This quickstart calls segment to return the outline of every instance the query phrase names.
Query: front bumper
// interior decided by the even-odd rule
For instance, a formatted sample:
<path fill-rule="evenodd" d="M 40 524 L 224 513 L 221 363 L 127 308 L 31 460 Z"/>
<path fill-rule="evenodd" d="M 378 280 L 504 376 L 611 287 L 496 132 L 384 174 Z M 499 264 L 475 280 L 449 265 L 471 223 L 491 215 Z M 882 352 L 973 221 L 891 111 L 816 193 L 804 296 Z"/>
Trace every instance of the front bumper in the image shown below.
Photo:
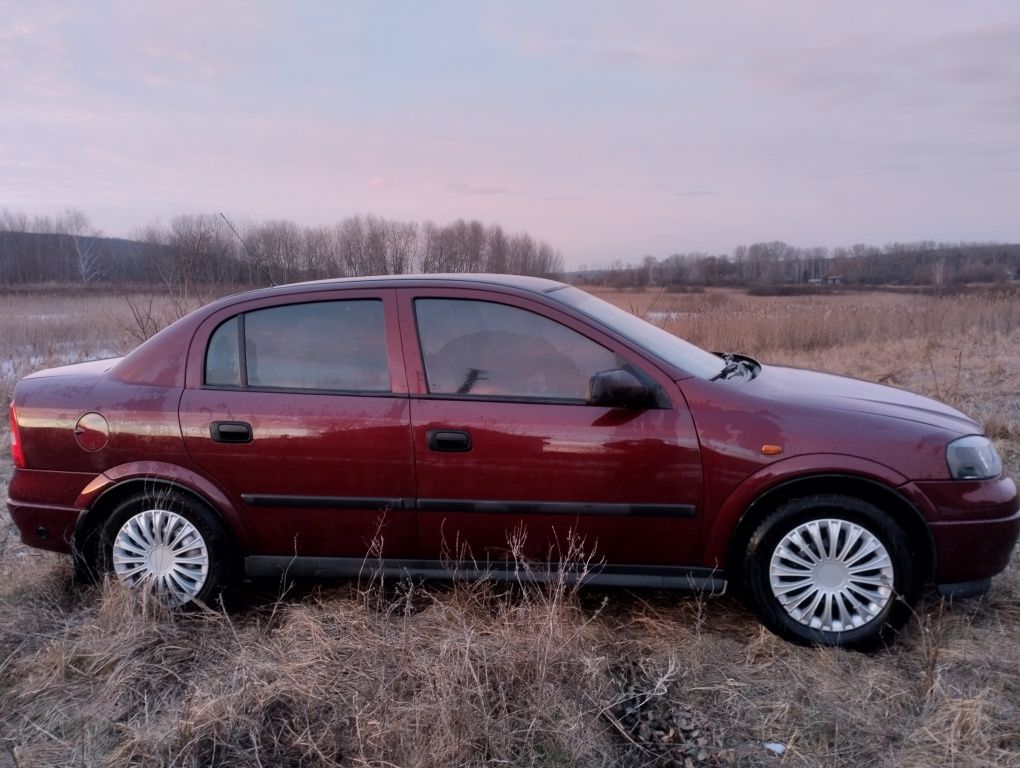
<path fill-rule="evenodd" d="M 935 547 L 935 582 L 957 598 L 969 592 L 979 594 L 981 585 L 972 583 L 989 579 L 1007 567 L 1020 534 L 1020 501 L 1014 481 L 1005 475 L 992 480 L 976 481 L 926 481 L 909 484 L 923 497 L 925 512 Z"/>
<path fill-rule="evenodd" d="M 937 584 L 971 581 L 991 577 L 1003 571 L 1009 562 L 1020 534 L 1020 512 L 1015 512 L 1009 518 L 932 523 L 930 527 L 936 545 L 937 561 L 935 580 Z"/>

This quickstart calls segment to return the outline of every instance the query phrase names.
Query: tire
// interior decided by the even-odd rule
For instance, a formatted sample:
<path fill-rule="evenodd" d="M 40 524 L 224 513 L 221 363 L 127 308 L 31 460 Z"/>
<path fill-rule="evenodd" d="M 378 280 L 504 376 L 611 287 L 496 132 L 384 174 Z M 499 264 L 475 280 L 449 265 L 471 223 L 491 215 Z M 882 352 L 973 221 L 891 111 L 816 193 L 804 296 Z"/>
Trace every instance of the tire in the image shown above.
<path fill-rule="evenodd" d="M 915 554 L 903 529 L 889 515 L 871 503 L 856 498 L 834 494 L 808 497 L 787 501 L 766 517 L 752 533 L 744 554 L 741 571 L 743 595 L 764 625 L 776 634 L 798 643 L 866 649 L 888 642 L 912 615 L 921 587 Z"/>
<path fill-rule="evenodd" d="M 119 502 L 101 526 L 96 556 L 99 569 L 114 576 L 131 589 L 151 595 L 167 606 L 175 608 L 217 604 L 225 588 L 233 582 L 237 573 L 235 548 L 224 526 L 210 509 L 187 495 L 165 488 L 142 491 Z"/>

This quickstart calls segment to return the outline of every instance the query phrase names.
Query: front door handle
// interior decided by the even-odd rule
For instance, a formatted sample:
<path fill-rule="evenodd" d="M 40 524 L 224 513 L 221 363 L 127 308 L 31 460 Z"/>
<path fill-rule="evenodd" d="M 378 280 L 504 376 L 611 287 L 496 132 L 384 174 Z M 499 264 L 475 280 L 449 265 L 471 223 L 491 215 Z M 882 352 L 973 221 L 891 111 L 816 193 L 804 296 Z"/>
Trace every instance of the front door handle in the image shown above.
<path fill-rule="evenodd" d="M 469 452 L 472 448 L 472 441 L 469 433 L 465 431 L 455 430 L 436 429 L 427 431 L 427 444 L 430 450 L 444 452 Z"/>
<path fill-rule="evenodd" d="M 239 444 L 252 442 L 253 437 L 251 425 L 245 422 L 227 421 L 215 421 L 210 424 L 210 434 L 213 441 L 223 443 L 234 443 Z"/>

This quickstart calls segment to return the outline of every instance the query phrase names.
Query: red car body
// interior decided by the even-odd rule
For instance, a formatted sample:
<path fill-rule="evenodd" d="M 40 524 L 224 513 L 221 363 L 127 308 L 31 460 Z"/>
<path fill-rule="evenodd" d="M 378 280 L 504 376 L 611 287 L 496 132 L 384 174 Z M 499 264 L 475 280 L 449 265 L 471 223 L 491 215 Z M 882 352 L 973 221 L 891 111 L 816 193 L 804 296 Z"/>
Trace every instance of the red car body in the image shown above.
<path fill-rule="evenodd" d="M 983 431 L 971 419 L 942 403 L 878 384 L 796 369 L 763 365 L 739 381 L 695 375 L 561 298 L 573 289 L 545 279 L 501 276 L 421 276 L 340 280 L 268 288 L 221 299 L 181 319 L 124 357 L 33 373 L 17 385 L 12 405 L 16 463 L 7 506 L 26 544 L 69 553 L 124 496 L 146 485 L 163 484 L 202 501 L 222 521 L 239 562 L 251 576 L 271 573 L 344 574 L 358 569 L 369 553 L 395 572 L 441 575 L 452 553 L 498 569 L 516 532 L 522 554 L 541 562 L 560 559 L 567 541 L 580 539 L 597 564 L 592 581 L 722 590 L 760 518 L 784 500 L 835 491 L 879 506 L 907 533 L 923 578 L 951 594 L 979 593 L 1007 564 L 1020 528 L 1016 485 L 1009 477 L 955 480 L 947 468 L 947 443 Z M 571 399 L 431 392 L 416 319 L 416 300 L 474 300 L 525 310 L 582 335 L 641 372 L 660 399 L 655 407 L 614 407 Z M 380 391 L 356 392 L 209 384 L 209 340 L 226 320 L 266 308 L 339 300 L 378 301 L 383 312 L 376 348 L 384 347 L 389 384 Z"/>

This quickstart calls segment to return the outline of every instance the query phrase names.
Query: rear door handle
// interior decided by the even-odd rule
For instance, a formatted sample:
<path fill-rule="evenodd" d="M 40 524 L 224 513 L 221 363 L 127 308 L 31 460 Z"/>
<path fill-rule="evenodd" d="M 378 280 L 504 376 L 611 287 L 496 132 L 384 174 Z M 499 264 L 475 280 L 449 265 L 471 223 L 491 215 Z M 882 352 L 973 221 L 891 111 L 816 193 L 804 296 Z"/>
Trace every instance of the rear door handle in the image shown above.
<path fill-rule="evenodd" d="M 472 441 L 469 433 L 465 431 L 438 429 L 427 431 L 427 444 L 430 450 L 444 452 L 469 452 L 472 448 Z"/>
<path fill-rule="evenodd" d="M 245 422 L 229 421 L 215 421 L 210 424 L 210 434 L 213 441 L 223 443 L 248 443 L 252 442 L 253 437 L 251 425 Z"/>

